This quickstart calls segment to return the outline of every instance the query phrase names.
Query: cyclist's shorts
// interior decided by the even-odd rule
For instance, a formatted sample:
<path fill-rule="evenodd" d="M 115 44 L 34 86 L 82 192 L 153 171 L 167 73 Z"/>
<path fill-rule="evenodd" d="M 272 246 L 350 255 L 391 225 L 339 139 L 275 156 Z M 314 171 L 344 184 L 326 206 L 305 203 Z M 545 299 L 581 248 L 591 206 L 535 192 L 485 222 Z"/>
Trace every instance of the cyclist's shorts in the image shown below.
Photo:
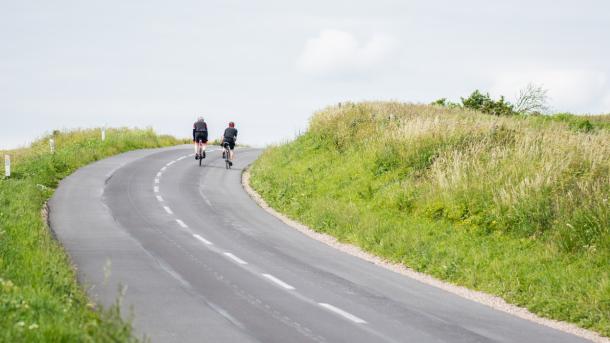
<path fill-rule="evenodd" d="M 195 132 L 195 142 L 203 141 L 201 142 L 206 143 L 208 142 L 208 132 L 206 131 L 198 131 L 200 132 Z"/>
<path fill-rule="evenodd" d="M 233 142 L 229 141 L 225 141 L 223 145 L 223 146 L 227 146 L 228 145 L 230 149 L 230 150 L 234 150 L 235 144 L 234 140 Z"/>

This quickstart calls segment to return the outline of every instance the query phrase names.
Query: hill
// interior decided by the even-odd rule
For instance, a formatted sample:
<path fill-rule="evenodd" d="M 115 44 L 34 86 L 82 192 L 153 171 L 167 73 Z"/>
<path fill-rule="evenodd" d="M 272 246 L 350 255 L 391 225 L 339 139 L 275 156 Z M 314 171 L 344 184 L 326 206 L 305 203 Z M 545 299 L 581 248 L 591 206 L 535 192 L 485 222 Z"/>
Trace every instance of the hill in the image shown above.
<path fill-rule="evenodd" d="M 458 108 L 397 103 L 370 102 L 330 107 L 312 116 L 308 131 L 292 142 L 268 149 L 252 168 L 251 184 L 271 206 L 318 231 L 328 233 L 373 253 L 447 281 L 500 296 L 539 315 L 572 322 L 610 336 L 610 116 L 495 116 Z"/>

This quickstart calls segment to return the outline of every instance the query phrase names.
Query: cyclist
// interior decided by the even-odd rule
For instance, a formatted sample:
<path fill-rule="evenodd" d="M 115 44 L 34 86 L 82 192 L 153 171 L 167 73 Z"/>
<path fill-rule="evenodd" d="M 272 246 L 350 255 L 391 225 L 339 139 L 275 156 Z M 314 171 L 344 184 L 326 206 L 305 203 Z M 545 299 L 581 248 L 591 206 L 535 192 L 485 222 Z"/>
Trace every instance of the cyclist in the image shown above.
<path fill-rule="evenodd" d="M 207 124 L 202 116 L 199 116 L 193 126 L 193 139 L 195 150 L 195 158 L 196 160 L 205 158 L 205 151 L 206 145 L 208 141 L 208 131 Z M 202 153 L 200 157 L 199 154 L 198 148 L 200 145 L 202 148 Z"/>
<path fill-rule="evenodd" d="M 230 150 L 229 159 L 229 165 L 232 165 L 232 162 L 234 158 L 234 149 L 238 131 L 235 127 L 235 123 L 231 121 L 228 125 L 224 132 L 222 143 L 223 147 L 227 145 L 228 145 Z M 224 150 L 223 153 L 223 158 L 225 158 L 224 154 Z"/>

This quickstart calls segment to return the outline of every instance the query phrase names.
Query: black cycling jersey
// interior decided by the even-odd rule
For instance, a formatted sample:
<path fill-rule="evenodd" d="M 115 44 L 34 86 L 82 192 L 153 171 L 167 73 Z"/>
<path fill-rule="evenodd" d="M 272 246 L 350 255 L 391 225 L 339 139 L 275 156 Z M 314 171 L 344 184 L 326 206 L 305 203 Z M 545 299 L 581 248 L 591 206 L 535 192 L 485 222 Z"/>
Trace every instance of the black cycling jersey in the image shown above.
<path fill-rule="evenodd" d="M 237 136 L 238 130 L 234 128 L 230 127 L 229 127 L 225 129 L 224 134 L 224 141 L 229 142 L 235 142 Z"/>
<path fill-rule="evenodd" d="M 202 120 L 199 120 L 194 123 L 193 129 L 198 132 L 208 131 L 206 122 Z"/>
<path fill-rule="evenodd" d="M 193 140 L 197 142 L 197 136 L 198 136 L 203 140 L 207 142 L 207 124 L 204 120 L 199 120 L 194 123 L 193 128 Z M 203 134 L 205 134 L 205 138 L 202 138 Z"/>

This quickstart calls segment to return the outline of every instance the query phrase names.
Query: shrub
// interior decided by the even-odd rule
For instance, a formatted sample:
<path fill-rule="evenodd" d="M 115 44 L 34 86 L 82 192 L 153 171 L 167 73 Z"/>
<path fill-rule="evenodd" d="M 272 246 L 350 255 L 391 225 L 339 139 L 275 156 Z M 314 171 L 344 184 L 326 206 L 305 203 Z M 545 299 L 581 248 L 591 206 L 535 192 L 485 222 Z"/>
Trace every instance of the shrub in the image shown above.
<path fill-rule="evenodd" d="M 513 115 L 517 113 L 513 111 L 513 107 L 508 101 L 507 103 L 502 95 L 499 100 L 495 101 L 490 97 L 489 93 L 483 94 L 478 90 L 476 90 L 467 98 L 461 98 L 462 103 L 463 107 L 470 109 L 476 110 L 481 112 L 498 116 L 503 115 Z"/>

